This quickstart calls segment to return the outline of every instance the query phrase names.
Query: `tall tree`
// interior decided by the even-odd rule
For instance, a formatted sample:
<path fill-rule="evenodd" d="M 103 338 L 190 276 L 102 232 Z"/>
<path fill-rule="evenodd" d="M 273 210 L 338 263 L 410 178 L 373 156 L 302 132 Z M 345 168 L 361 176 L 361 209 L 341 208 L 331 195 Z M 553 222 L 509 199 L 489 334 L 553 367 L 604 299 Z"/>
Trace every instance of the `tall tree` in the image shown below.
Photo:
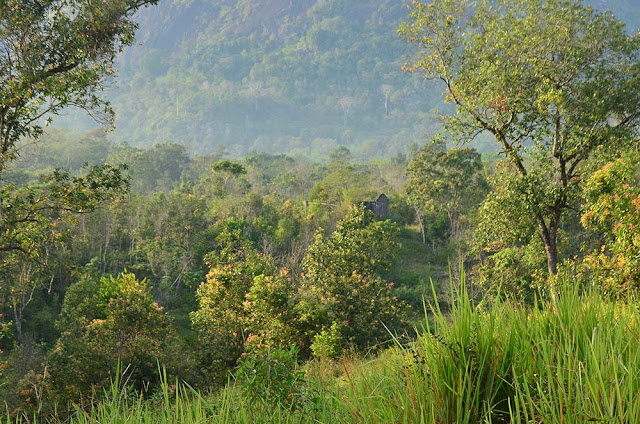
<path fill-rule="evenodd" d="M 324 330 L 329 331 L 334 324 L 338 326 L 343 339 L 348 345 L 364 348 L 389 338 L 388 329 L 401 330 L 409 307 L 392 294 L 393 284 L 385 280 L 384 276 L 392 265 L 394 254 L 399 246 L 393 239 L 399 228 L 390 221 L 375 221 L 372 213 L 361 206 L 353 208 L 330 236 L 325 236 L 322 230 L 318 231 L 303 260 L 303 271 L 299 294 L 299 301 L 296 308 L 299 315 L 302 329 L 309 342 Z"/>
<path fill-rule="evenodd" d="M 558 261 L 557 237 L 561 218 L 579 195 L 587 161 L 595 155 L 613 151 L 636 140 L 640 110 L 640 35 L 627 35 L 623 24 L 609 13 L 596 12 L 578 0 L 499 0 L 493 1 L 437 0 L 430 4 L 413 2 L 409 21 L 400 28 L 401 35 L 422 49 L 416 58 L 405 66 L 407 70 L 423 73 L 427 78 L 441 80 L 444 84 L 447 100 L 456 105 L 456 113 L 446 118 L 446 128 L 454 138 L 466 140 L 486 131 L 492 135 L 510 165 L 517 189 L 514 194 L 522 197 L 529 214 L 533 217 L 545 248 L 549 274 L 556 274 Z"/>
<path fill-rule="evenodd" d="M 472 148 L 453 148 L 448 150 L 443 146 L 435 144 L 426 144 L 409 164 L 407 170 L 408 179 L 405 188 L 410 203 L 416 210 L 417 219 L 421 227 L 424 243 L 426 239 L 424 217 L 429 215 L 434 218 L 445 214 L 448 222 L 448 233 L 452 241 L 459 241 L 462 235 L 469 225 L 469 217 L 482 201 L 488 190 L 488 185 L 482 173 L 482 166 L 480 154 Z"/>
<path fill-rule="evenodd" d="M 16 142 L 23 136 L 38 136 L 42 131 L 42 118 L 59 113 L 65 106 L 78 106 L 106 123 L 112 123 L 113 113 L 108 103 L 98 97 L 106 79 L 113 73 L 112 63 L 115 55 L 133 43 L 136 25 L 131 16 L 141 7 L 148 4 L 156 4 L 156 0 L 5 0 L 0 3 L 0 173 L 6 166 L 6 162 L 16 156 Z"/>

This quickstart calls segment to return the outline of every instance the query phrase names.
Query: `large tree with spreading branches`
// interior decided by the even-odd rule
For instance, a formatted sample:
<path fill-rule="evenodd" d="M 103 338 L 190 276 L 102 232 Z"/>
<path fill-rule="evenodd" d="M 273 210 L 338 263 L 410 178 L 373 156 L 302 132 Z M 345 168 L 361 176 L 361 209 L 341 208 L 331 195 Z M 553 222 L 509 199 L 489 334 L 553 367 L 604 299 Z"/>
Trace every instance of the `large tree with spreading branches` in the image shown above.
<path fill-rule="evenodd" d="M 113 72 L 113 61 L 116 55 L 133 42 L 136 24 L 132 18 L 137 9 L 149 4 L 155 4 L 158 0 L 2 0 L 0 4 L 0 173 L 16 154 L 16 143 L 24 136 L 39 136 L 46 121 L 68 106 L 75 106 L 86 110 L 97 119 L 108 124 L 112 123 L 113 113 L 107 101 L 99 97 L 106 80 Z"/>
<path fill-rule="evenodd" d="M 577 0 L 499 0 L 491 1 L 435 0 L 427 4 L 413 1 L 409 20 L 400 29 L 400 33 L 411 43 L 419 47 L 418 55 L 407 65 L 407 70 L 422 73 L 425 77 L 442 81 L 448 101 L 456 105 L 456 113 L 446 118 L 445 129 L 454 140 L 467 140 L 481 133 L 489 133 L 495 140 L 509 167 L 509 186 L 523 211 L 534 220 L 546 253 L 549 274 L 556 274 L 558 269 L 558 230 L 567 211 L 578 201 L 588 162 L 594 157 L 613 152 L 636 141 L 640 111 L 640 36 L 628 34 L 623 24 L 610 13 L 596 11 Z"/>

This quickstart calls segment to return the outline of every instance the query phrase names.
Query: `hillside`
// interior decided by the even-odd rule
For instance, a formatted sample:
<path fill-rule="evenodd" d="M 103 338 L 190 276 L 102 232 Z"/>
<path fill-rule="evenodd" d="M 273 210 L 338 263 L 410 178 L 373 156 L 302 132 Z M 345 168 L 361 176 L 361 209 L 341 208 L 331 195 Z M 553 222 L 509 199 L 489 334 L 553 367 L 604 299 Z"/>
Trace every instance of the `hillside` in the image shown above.
<path fill-rule="evenodd" d="M 391 157 L 411 143 L 423 144 L 426 136 L 439 128 L 433 110 L 443 109 L 441 87 L 418 76 L 404 74 L 400 68 L 412 50 L 396 33 L 397 26 L 407 16 L 406 0 L 261 0 L 162 0 L 158 6 L 140 12 L 139 45 L 127 51 L 118 61 L 118 77 L 106 94 L 112 101 L 117 114 L 115 141 L 126 141 L 135 146 L 150 146 L 164 141 L 185 144 L 193 152 L 204 154 L 224 149 L 235 157 L 251 151 L 284 152 L 320 159 L 340 145 L 346 145 L 357 158 Z M 611 9 L 635 28 L 640 20 L 640 6 L 631 1 L 592 0 L 591 4 L 600 9 Z M 86 130 L 95 124 L 73 112 L 62 124 Z M 476 147 L 485 150 L 493 147 L 480 141 Z"/>
<path fill-rule="evenodd" d="M 405 75 L 401 69 L 410 48 L 396 34 L 396 26 L 406 15 L 405 0 L 370 0 L 356 3 L 349 1 L 282 0 L 256 1 L 182 1 L 164 0 L 156 7 L 145 10 L 140 14 L 139 44 L 119 59 L 117 79 L 107 93 L 117 112 L 117 129 L 113 136 L 118 141 L 125 140 L 136 146 L 148 146 L 160 142 L 183 142 L 195 153 L 209 153 L 223 146 L 233 155 L 241 155 L 251 150 L 309 154 L 320 159 L 339 145 L 347 145 L 357 157 L 391 156 L 411 142 L 421 142 L 426 132 L 436 126 L 431 110 L 440 103 L 440 91 L 418 78 Z M 65 122 L 87 130 L 92 124 L 72 113 Z"/>

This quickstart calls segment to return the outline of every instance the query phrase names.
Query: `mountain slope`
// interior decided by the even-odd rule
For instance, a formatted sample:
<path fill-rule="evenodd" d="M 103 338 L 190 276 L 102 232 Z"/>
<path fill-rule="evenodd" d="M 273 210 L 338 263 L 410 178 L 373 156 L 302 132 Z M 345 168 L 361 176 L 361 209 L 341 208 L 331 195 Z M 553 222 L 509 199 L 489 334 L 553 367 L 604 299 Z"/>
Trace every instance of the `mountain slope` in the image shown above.
<path fill-rule="evenodd" d="M 404 150 L 410 142 L 423 143 L 427 134 L 438 129 L 434 109 L 443 109 L 440 86 L 400 71 L 412 48 L 396 35 L 396 27 L 406 17 L 408 0 L 197 0 L 162 0 L 157 7 L 146 9 L 140 14 L 139 45 L 127 51 L 119 60 L 119 75 L 114 87 L 108 92 L 117 114 L 115 138 L 144 146 L 166 141 L 184 143 L 195 153 L 209 153 L 223 146 L 234 156 L 253 150 L 302 154 L 320 159 L 339 145 L 346 145 L 359 157 L 387 157 Z M 631 0 L 592 0 L 596 8 L 612 8 L 632 25 L 639 21 L 640 7 Z"/>

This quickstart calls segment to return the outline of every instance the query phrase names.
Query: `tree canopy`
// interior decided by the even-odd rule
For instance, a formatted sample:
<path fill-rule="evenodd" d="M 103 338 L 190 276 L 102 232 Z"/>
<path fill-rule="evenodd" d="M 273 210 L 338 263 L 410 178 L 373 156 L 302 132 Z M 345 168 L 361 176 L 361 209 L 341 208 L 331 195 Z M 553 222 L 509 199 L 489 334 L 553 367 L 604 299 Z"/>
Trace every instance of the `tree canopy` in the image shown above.
<path fill-rule="evenodd" d="M 133 43 L 136 25 L 131 16 L 140 8 L 148 4 L 155 4 L 158 0 L 7 0 L 0 3 L 0 172 L 5 166 L 7 161 L 16 156 L 16 142 L 23 136 L 38 136 L 42 130 L 42 120 L 58 113 L 67 106 L 76 106 L 87 110 L 95 117 L 108 123 L 112 122 L 113 113 L 108 103 L 98 96 L 106 80 L 113 72 L 113 59 L 124 47 Z"/>
<path fill-rule="evenodd" d="M 527 213 L 534 218 L 546 252 L 549 274 L 556 274 L 558 261 L 557 240 L 559 226 L 564 213 L 578 198 L 586 162 L 595 155 L 606 154 L 636 140 L 640 107 L 640 36 L 626 34 L 624 25 L 611 14 L 598 12 L 576 0 L 499 0 L 492 2 L 475 2 L 463 0 L 437 0 L 429 5 L 413 1 L 409 21 L 400 28 L 401 35 L 421 49 L 413 60 L 406 65 L 406 70 L 423 73 L 426 78 L 440 80 L 445 84 L 446 100 L 456 105 L 456 113 L 446 118 L 446 129 L 454 140 L 466 141 L 486 131 L 492 135 L 509 164 L 515 188 L 513 195 L 520 197 Z"/>
<path fill-rule="evenodd" d="M 486 195 L 488 185 L 482 174 L 482 166 L 480 154 L 472 148 L 454 148 L 447 150 L 442 146 L 434 144 L 426 144 L 409 164 L 406 172 L 408 177 L 405 188 L 410 204 L 416 208 L 419 222 L 423 236 L 423 242 L 427 242 L 423 215 L 428 216 L 436 222 L 440 216 L 445 215 L 448 222 L 448 233 L 452 239 L 459 239 L 468 225 L 468 217 L 464 215 L 474 210 Z"/>

